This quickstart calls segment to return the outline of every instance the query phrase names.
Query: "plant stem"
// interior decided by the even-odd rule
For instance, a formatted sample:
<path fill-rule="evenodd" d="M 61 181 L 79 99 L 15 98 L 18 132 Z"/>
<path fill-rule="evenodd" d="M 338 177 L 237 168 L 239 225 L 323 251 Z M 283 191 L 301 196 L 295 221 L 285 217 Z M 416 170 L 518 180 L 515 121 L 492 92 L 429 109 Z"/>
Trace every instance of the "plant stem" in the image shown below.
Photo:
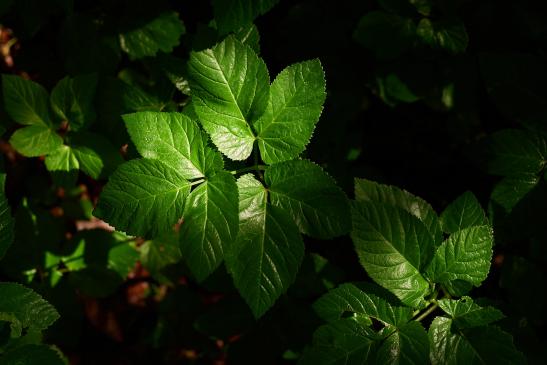
<path fill-rule="evenodd" d="M 263 171 L 268 167 L 265 165 L 253 165 L 255 166 L 251 166 L 236 170 L 230 171 L 231 174 L 235 174 L 234 175 L 252 171 Z"/>
<path fill-rule="evenodd" d="M 415 319 L 416 321 L 420 321 L 427 317 L 430 314 L 435 310 L 438 306 L 437 302 L 436 302 L 431 306 L 424 312 Z"/>
<path fill-rule="evenodd" d="M 205 179 L 201 179 L 194 181 L 190 182 L 190 186 L 196 185 L 201 183 L 205 181 Z"/>

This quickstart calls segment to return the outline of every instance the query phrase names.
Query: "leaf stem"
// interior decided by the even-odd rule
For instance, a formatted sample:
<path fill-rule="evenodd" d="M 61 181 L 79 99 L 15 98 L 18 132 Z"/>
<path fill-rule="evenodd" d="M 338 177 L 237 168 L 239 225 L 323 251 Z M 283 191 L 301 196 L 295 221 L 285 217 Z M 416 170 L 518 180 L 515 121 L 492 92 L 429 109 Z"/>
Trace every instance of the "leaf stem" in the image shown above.
<path fill-rule="evenodd" d="M 190 182 L 190 185 L 188 186 L 192 186 L 200 184 L 206 180 L 204 179 L 200 179 Z"/>
<path fill-rule="evenodd" d="M 241 169 L 230 171 L 230 173 L 235 175 L 247 172 L 254 171 L 262 171 L 266 170 L 267 166 L 265 165 L 255 165 L 247 167 Z"/>
<path fill-rule="evenodd" d="M 424 319 L 436 309 L 437 309 L 438 305 L 439 304 L 435 301 L 433 305 L 431 306 L 414 320 L 418 321 L 422 321 Z"/>

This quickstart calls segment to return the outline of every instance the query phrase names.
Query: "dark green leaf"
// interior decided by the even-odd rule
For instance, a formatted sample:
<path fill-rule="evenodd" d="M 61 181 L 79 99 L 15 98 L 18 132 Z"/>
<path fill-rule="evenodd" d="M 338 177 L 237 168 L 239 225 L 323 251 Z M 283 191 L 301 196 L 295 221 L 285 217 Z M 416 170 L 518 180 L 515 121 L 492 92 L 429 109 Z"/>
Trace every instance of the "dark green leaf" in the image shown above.
<path fill-rule="evenodd" d="M 443 212 L 440 217 L 441 225 L 444 232 L 449 233 L 453 233 L 460 230 L 474 226 L 488 225 L 488 221 L 484 212 L 479 202 L 472 192 L 469 191 L 464 193 L 451 203 Z"/>
<path fill-rule="evenodd" d="M 348 201 L 343 191 L 337 186 L 335 181 L 317 165 L 307 160 L 294 160 L 275 164 L 267 169 L 264 176 L 265 181 L 269 188 L 271 204 L 282 208 L 290 214 L 298 226 L 301 232 L 314 237 L 326 239 L 338 236 L 347 233 L 351 227 L 350 211 Z"/>
<path fill-rule="evenodd" d="M 51 93 L 51 105 L 53 110 L 61 120 L 68 122 L 71 130 L 76 130 L 87 126 L 95 120 L 96 116 L 93 106 L 93 101 L 98 81 L 96 74 L 77 76 L 73 78 L 67 77 L 58 82 Z"/>
<path fill-rule="evenodd" d="M 458 20 L 449 20 L 433 21 L 427 18 L 423 18 L 419 23 L 416 29 L 417 35 L 421 38 L 423 42 L 435 48 L 443 49 L 454 54 L 465 52 L 469 41 L 469 38 L 464 24 Z"/>
<path fill-rule="evenodd" d="M 212 0 L 214 13 L 217 26 L 221 35 L 224 35 L 237 30 L 246 25 L 253 22 L 255 18 L 269 11 L 273 6 L 277 4 L 279 0 Z"/>
<path fill-rule="evenodd" d="M 438 301 L 439 307 L 450 316 L 458 329 L 472 328 L 486 325 L 504 318 L 505 317 L 502 312 L 495 308 L 491 307 L 481 307 L 473 302 L 473 300 L 469 297 L 464 297 L 458 300 L 446 299 L 442 299 Z"/>
<path fill-rule="evenodd" d="M 67 363 L 61 356 L 60 351 L 46 345 L 31 344 L 19 347 L 6 353 L 0 357 L 0 365 L 66 365 Z"/>
<path fill-rule="evenodd" d="M 538 176 L 531 174 L 533 175 L 523 175 L 519 177 L 506 177 L 504 178 L 496 184 L 491 194 L 491 200 L 505 209 L 507 213 L 511 212 L 514 207 L 536 186 L 539 180 Z"/>
<path fill-rule="evenodd" d="M 396 328 L 392 328 L 388 326 L 387 330 L 393 330 L 393 333 L 386 338 L 382 343 L 377 353 L 375 363 L 378 364 L 406 364 L 410 365 L 419 364 L 428 364 L 429 344 L 428 334 L 420 323 L 415 321 L 411 321 Z"/>
<path fill-rule="evenodd" d="M 238 188 L 232 174 L 225 172 L 219 172 L 192 191 L 188 197 L 183 216 L 183 224 L 181 228 L 181 252 L 187 264 L 198 281 L 202 281 L 216 269 L 222 261 L 225 253 L 236 237 L 238 229 Z"/>
<path fill-rule="evenodd" d="M 4 183 L 5 175 L 0 173 L 0 215 L 0 261 L 11 245 L 13 241 L 14 237 L 14 220 L 11 214 L 11 210 L 5 195 L 4 192 Z"/>

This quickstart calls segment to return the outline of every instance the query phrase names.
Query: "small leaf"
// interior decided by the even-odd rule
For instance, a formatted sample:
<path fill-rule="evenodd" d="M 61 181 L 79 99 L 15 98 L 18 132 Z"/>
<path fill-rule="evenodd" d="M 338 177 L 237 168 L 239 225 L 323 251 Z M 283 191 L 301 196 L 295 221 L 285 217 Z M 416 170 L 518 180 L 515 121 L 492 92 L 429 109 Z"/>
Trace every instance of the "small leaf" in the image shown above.
<path fill-rule="evenodd" d="M 96 74 L 83 75 L 72 78 L 68 77 L 63 78 L 54 88 L 51 93 L 51 105 L 53 110 L 62 121 L 69 121 L 70 129 L 74 131 L 87 126 L 95 120 L 96 114 L 93 105 L 94 98 L 98 80 Z"/>
<path fill-rule="evenodd" d="M 142 264 L 156 280 L 163 282 L 164 277 L 162 274 L 162 270 L 169 265 L 179 262 L 182 258 L 178 237 L 173 234 L 158 238 L 151 241 L 146 241 L 140 248 L 140 260 Z"/>
<path fill-rule="evenodd" d="M 412 308 L 393 305 L 384 298 L 366 291 L 372 285 L 346 283 L 330 291 L 315 302 L 313 306 L 315 310 L 322 319 L 331 322 L 339 319 L 348 312 L 362 315 L 374 318 L 386 324 L 396 326 L 408 322 L 412 316 Z"/>
<path fill-rule="evenodd" d="M 269 11 L 273 6 L 277 4 L 279 0 L 214 0 L 212 1 L 215 20 L 221 36 L 237 30 L 246 25 L 253 22 L 255 18 Z"/>
<path fill-rule="evenodd" d="M 491 201 L 503 207 L 506 212 L 510 213 L 515 206 L 531 191 L 536 187 L 540 179 L 537 175 L 523 175 L 519 177 L 506 177 L 504 178 L 496 184 L 491 194 Z"/>
<path fill-rule="evenodd" d="M 222 169 L 223 163 L 221 155 L 207 146 L 208 137 L 195 122 L 185 115 L 180 113 L 141 112 L 122 116 L 128 131 L 139 153 L 145 158 L 159 160 L 176 170 L 186 179 L 193 179 L 203 177 L 214 171 Z"/>
<path fill-rule="evenodd" d="M 275 164 L 266 170 L 264 177 L 269 188 L 271 204 L 280 207 L 289 213 L 295 221 L 301 232 L 314 237 L 326 239 L 335 237 L 347 233 L 351 228 L 351 216 L 348 201 L 343 191 L 337 186 L 335 181 L 317 165 L 307 160 L 294 160 Z"/>
<path fill-rule="evenodd" d="M 236 238 L 239 220 L 238 215 L 238 190 L 234 176 L 226 172 L 219 172 L 192 191 L 188 197 L 184 211 L 180 237 L 182 254 L 187 264 L 198 281 L 202 281 L 214 271 L 221 263 L 228 248 Z"/>
<path fill-rule="evenodd" d="M 178 172 L 159 161 L 146 159 L 136 159 L 123 164 L 113 173 L 103 190 L 96 208 L 93 214 L 109 223 L 117 229 L 132 235 L 147 237 L 154 237 L 162 233 L 169 232 L 182 216 L 185 198 L 190 193 L 190 184 Z"/>
<path fill-rule="evenodd" d="M 468 191 L 461 195 L 448 206 L 442 213 L 440 218 L 443 231 L 447 233 L 453 233 L 460 230 L 474 226 L 488 225 L 488 221 L 484 212 L 479 202 L 473 193 Z"/>
<path fill-rule="evenodd" d="M 7 352 L 0 357 L 0 365 L 15 365 L 13 364 L 22 365 L 66 365 L 67 361 L 61 357 L 59 350 L 42 344 L 26 344 L 26 345 L 19 347 Z"/>
<path fill-rule="evenodd" d="M 24 157 L 36 157 L 49 154 L 54 152 L 59 148 L 63 146 L 63 139 L 54 131 L 45 126 L 39 125 L 33 125 L 19 129 L 11 136 L 9 142 L 17 152 L 21 153 Z"/>
<path fill-rule="evenodd" d="M 458 300 L 446 299 L 442 299 L 438 301 L 439 307 L 451 317 L 458 329 L 462 329 L 483 326 L 499 320 L 505 317 L 501 311 L 493 307 L 481 307 L 473 302 L 473 300 L 469 297 L 464 297 Z"/>
<path fill-rule="evenodd" d="M 123 51 L 127 53 L 132 60 L 139 59 L 148 56 L 155 56 L 158 51 L 169 53 L 173 50 L 173 48 L 179 45 L 179 39 L 185 32 L 185 26 L 176 13 L 172 12 L 167 12 L 160 15 L 145 24 L 120 34 L 120 44 Z"/>
<path fill-rule="evenodd" d="M 234 280 L 234 284 L 251 309 L 255 317 L 260 317 L 272 306 L 277 299 L 294 281 L 304 254 L 304 246 L 298 228 L 288 214 L 281 208 L 267 203 L 267 191 L 262 184 L 251 175 L 247 174 L 239 178 L 237 183 L 239 190 L 239 233 L 237 239 L 226 256 L 227 267 Z"/>
<path fill-rule="evenodd" d="M 509 365 L 526 363 L 524 356 L 514 346 L 512 337 L 507 333 L 494 326 L 483 326 L 469 329 L 462 331 L 454 331 L 452 328 L 453 320 L 443 317 L 436 317 L 431 324 L 429 331 L 429 336 L 431 345 L 430 358 L 432 364 L 454 365 L 465 364 L 505 364 Z"/>
<path fill-rule="evenodd" d="M 380 203 L 362 202 L 355 202 L 352 206 L 352 214 L 353 230 L 351 236 L 362 265 L 373 280 L 397 296 L 404 303 L 413 307 L 418 307 L 429 290 L 429 285 L 420 272 L 432 255 L 435 246 L 432 238 L 424 224 L 414 216 L 399 208 Z"/>
<path fill-rule="evenodd" d="M 278 75 L 271 85 L 271 97 L 265 113 L 254 125 L 257 132 L 258 143 L 263 161 L 269 164 L 293 159 L 303 152 L 310 139 L 321 114 L 326 96 L 324 72 L 318 59 L 290 65 Z"/>
<path fill-rule="evenodd" d="M 492 230 L 490 226 L 474 226 L 453 233 L 437 250 L 434 257 L 426 271 L 428 277 L 436 283 L 440 283 L 459 279 L 467 281 L 478 287 L 487 276 L 490 268 L 493 242 Z"/>
<path fill-rule="evenodd" d="M 489 139 L 488 152 L 490 157 L 488 165 L 488 172 L 495 175 L 519 177 L 524 175 L 537 174 L 542 170 L 546 163 L 547 159 L 547 142 L 537 134 L 519 130 L 507 129 L 493 134 Z"/>
<path fill-rule="evenodd" d="M 74 153 L 70 147 L 65 145 L 63 145 L 54 152 L 48 155 L 45 160 L 45 164 L 48 171 L 50 171 L 55 183 L 61 186 L 71 186 L 75 184 L 77 178 L 79 167 L 79 163 Z"/>
<path fill-rule="evenodd" d="M 4 100 L 4 107 L 12 119 L 20 124 L 42 126 L 47 127 L 51 125 L 51 121 L 49 108 L 48 95 L 47 91 L 40 85 L 32 81 L 24 79 L 20 77 L 11 75 L 2 75 L 2 81 Z"/>
<path fill-rule="evenodd" d="M 39 295 L 33 291 L 19 284 L 2 282 L 0 285 L 0 320 L 6 320 L 11 323 L 11 338 L 21 337 L 23 328 L 29 331 L 40 331 L 44 330 L 54 323 L 60 317 L 55 308 L 46 301 Z"/>
<path fill-rule="evenodd" d="M 384 340 L 378 350 L 375 363 L 380 364 L 427 364 L 429 351 L 429 341 L 428 334 L 420 323 L 416 321 L 412 321 L 393 329 L 393 333 Z"/>
<path fill-rule="evenodd" d="M 79 132 L 70 136 L 70 142 L 72 150 L 78 161 L 82 171 L 89 176 L 94 179 L 104 178 L 110 175 L 124 161 L 119 152 L 111 143 L 111 142 L 102 136 L 91 132 Z"/>
<path fill-rule="evenodd" d="M 211 49 L 192 53 L 188 64 L 194 108 L 204 128 L 220 151 L 233 160 L 243 160 L 249 157 L 252 151 L 255 137 L 251 127 L 265 111 L 268 104 L 269 94 L 269 75 L 265 64 L 250 47 L 231 36 Z"/>
<path fill-rule="evenodd" d="M 384 203 L 401 208 L 421 220 L 425 225 L 430 233 L 434 238 L 436 243 L 442 239 L 442 235 L 440 223 L 436 213 L 429 203 L 422 199 L 412 194 L 407 191 L 394 186 L 381 184 L 365 179 L 355 178 L 355 199 L 358 201 L 366 201 Z"/>
<path fill-rule="evenodd" d="M 443 49 L 451 53 L 456 54 L 465 52 L 468 45 L 469 39 L 465 26 L 460 20 L 452 20 L 432 21 L 424 17 L 419 23 L 416 29 L 417 35 L 421 38 L 423 42 L 435 48 Z"/>

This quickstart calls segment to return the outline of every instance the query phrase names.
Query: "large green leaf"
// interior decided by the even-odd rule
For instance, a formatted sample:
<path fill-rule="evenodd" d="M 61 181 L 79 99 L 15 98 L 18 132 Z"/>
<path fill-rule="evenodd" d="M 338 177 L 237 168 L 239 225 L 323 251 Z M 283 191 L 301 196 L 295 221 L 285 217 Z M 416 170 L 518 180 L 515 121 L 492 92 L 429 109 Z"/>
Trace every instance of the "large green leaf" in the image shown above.
<path fill-rule="evenodd" d="M 46 345 L 28 344 L 11 350 L 0 356 L 0 365 L 65 365 L 68 363 L 61 356 L 60 351 Z"/>
<path fill-rule="evenodd" d="M 109 223 L 117 229 L 132 235 L 154 237 L 162 233 L 170 231 L 182 216 L 185 200 L 190 191 L 190 184 L 175 170 L 157 160 L 139 159 L 122 164 L 112 175 L 104 188 L 93 214 Z"/>
<path fill-rule="evenodd" d="M 424 223 L 433 237 L 436 243 L 442 239 L 442 235 L 440 223 L 436 213 L 429 203 L 422 199 L 412 194 L 407 191 L 394 186 L 381 184 L 365 179 L 355 178 L 355 199 L 358 201 L 366 201 L 384 203 L 401 208 L 418 218 Z"/>
<path fill-rule="evenodd" d="M 263 161 L 269 164 L 292 159 L 298 156 L 309 142 L 317 122 L 321 114 L 326 96 L 324 72 L 318 59 L 290 65 L 278 75 L 271 85 L 271 95 L 267 110 L 254 126 L 257 132 L 257 139 Z"/>
<path fill-rule="evenodd" d="M 237 183 L 239 190 L 239 235 L 226 256 L 227 267 L 233 278 L 235 285 L 251 309 L 255 317 L 259 317 L 267 311 L 294 280 L 304 254 L 304 245 L 297 227 L 288 213 L 279 207 L 267 203 L 267 189 L 251 175 L 247 174 L 239 178 Z"/>
<path fill-rule="evenodd" d="M 223 35 L 237 30 L 251 22 L 257 17 L 265 13 L 278 3 L 279 0 L 213 0 L 212 2 L 216 24 L 221 35 Z"/>
<path fill-rule="evenodd" d="M 12 338 L 21 336 L 24 328 L 28 331 L 40 331 L 44 330 L 56 321 L 60 317 L 55 308 L 46 301 L 39 295 L 30 289 L 16 283 L 8 283 L 4 282 L 0 284 L 0 320 L 10 322 Z"/>
<path fill-rule="evenodd" d="M 5 175 L 0 173 L 0 241 L 0 261 L 4 255 L 13 242 L 14 236 L 14 220 L 11 214 L 11 210 L 5 195 L 4 192 L 4 183 Z"/>
<path fill-rule="evenodd" d="M 428 364 L 429 344 L 428 334 L 420 323 L 415 320 L 397 327 L 388 326 L 386 331 L 394 331 L 382 343 L 376 356 L 374 364 L 406 364 L 410 365 L 419 364 Z"/>
<path fill-rule="evenodd" d="M 214 271 L 221 263 L 228 248 L 235 239 L 237 234 L 239 221 L 238 214 L 238 190 L 235 179 L 229 172 L 219 172 L 192 191 L 187 200 L 183 216 L 183 224 L 181 228 L 181 252 L 187 264 L 197 279 L 201 281 Z"/>
<path fill-rule="evenodd" d="M 234 160 L 244 160 L 251 154 L 255 138 L 251 126 L 264 112 L 268 104 L 269 94 L 269 75 L 265 64 L 249 46 L 243 44 L 231 35 L 211 49 L 192 53 L 188 64 L 194 107 L 204 128 L 210 135 L 213 142 L 223 154 Z"/>
<path fill-rule="evenodd" d="M 24 156 L 29 157 L 36 157 L 52 153 L 63 145 L 63 140 L 55 131 L 45 126 L 39 125 L 32 125 L 17 130 L 10 138 L 9 142 L 13 147 L 16 150 Z"/>
<path fill-rule="evenodd" d="M 195 122 L 185 115 L 180 113 L 140 112 L 123 116 L 126 126 L 131 138 L 141 155 L 146 158 L 159 160 L 175 169 L 186 179 L 191 179 L 203 177 L 210 173 L 223 167 L 223 163 L 221 155 L 207 146 L 208 137 Z"/>
<path fill-rule="evenodd" d="M 329 322 L 337 320 L 348 313 L 353 313 L 373 318 L 387 324 L 396 326 L 408 322 L 412 316 L 412 308 L 394 305 L 382 297 L 366 291 L 371 288 L 365 284 L 356 284 L 346 283 L 335 289 L 331 290 L 314 303 L 313 307 L 320 317 Z"/>
<path fill-rule="evenodd" d="M 4 106 L 11 118 L 19 124 L 30 125 L 48 126 L 52 124 L 50 115 L 48 93 L 42 86 L 32 81 L 24 79 L 20 77 L 11 75 L 2 75 L 2 81 L 4 100 Z"/>
<path fill-rule="evenodd" d="M 539 135 L 520 130 L 506 129 L 493 134 L 489 139 L 488 150 L 490 157 L 488 164 L 488 171 L 493 174 L 505 176 L 519 176 L 539 173 L 545 165 L 547 161 L 547 142 Z"/>
<path fill-rule="evenodd" d="M 110 141 L 101 135 L 89 132 L 79 132 L 70 136 L 70 142 L 71 148 L 79 163 L 80 169 L 86 174 L 94 179 L 104 178 L 110 175 L 118 166 L 124 162 L 118 149 L 113 146 Z"/>
<path fill-rule="evenodd" d="M 98 80 L 96 74 L 83 75 L 72 78 L 68 77 L 63 78 L 54 88 L 51 93 L 51 105 L 53 110 L 57 115 L 61 119 L 68 122 L 71 130 L 77 130 L 88 125 L 95 120 L 96 114 L 93 105 L 94 98 Z"/>
<path fill-rule="evenodd" d="M 437 250 L 434 257 L 426 271 L 429 278 L 437 283 L 441 283 L 454 280 L 464 280 L 477 286 L 486 278 L 489 271 L 491 262 L 493 241 L 492 228 L 489 226 L 473 226 L 453 233 Z"/>
<path fill-rule="evenodd" d="M 429 336 L 431 345 L 430 360 L 433 365 L 441 364 L 446 365 L 473 364 L 525 364 L 526 362 L 523 355 L 515 348 L 511 335 L 493 326 L 482 326 L 461 331 L 453 329 L 453 320 L 443 317 L 438 317 L 433 320 L 429 330 Z"/>
<path fill-rule="evenodd" d="M 453 233 L 459 230 L 474 226 L 483 225 L 488 225 L 488 221 L 484 212 L 479 202 L 473 193 L 468 191 L 461 195 L 448 206 L 442 213 L 440 218 L 443 231 L 447 233 Z"/>
<path fill-rule="evenodd" d="M 165 12 L 149 21 L 145 25 L 140 25 L 121 34 L 120 35 L 120 43 L 122 50 L 129 54 L 130 59 L 137 59 L 149 56 L 154 56 L 159 51 L 170 53 L 174 47 L 178 46 L 180 36 L 185 33 L 185 28 L 183 23 L 179 18 L 177 14 L 173 12 Z"/>
<path fill-rule="evenodd" d="M 446 299 L 442 299 L 438 301 L 439 307 L 451 317 L 458 329 L 472 328 L 486 325 L 504 318 L 505 316 L 497 309 L 493 307 L 482 307 L 474 303 L 470 297 L 464 297 L 458 300 Z"/>
<path fill-rule="evenodd" d="M 414 216 L 402 209 L 381 203 L 361 202 L 355 202 L 352 206 L 352 214 L 353 230 L 351 236 L 362 264 L 371 278 L 379 284 L 393 293 L 404 303 L 410 306 L 417 307 L 422 301 L 423 296 L 429 292 L 429 285 L 420 272 L 433 254 L 434 246 L 433 239 L 424 224 Z"/>
<path fill-rule="evenodd" d="M 298 364 L 301 365 L 352 365 L 373 363 L 375 348 L 377 345 L 376 341 L 378 337 L 371 329 L 359 323 L 351 318 L 346 318 L 320 327 L 314 334 L 312 347 L 306 349 Z"/>
<path fill-rule="evenodd" d="M 319 238 L 327 239 L 347 233 L 351 228 L 351 218 L 348 200 L 343 191 L 337 186 L 335 181 L 317 165 L 307 160 L 294 160 L 275 164 L 267 169 L 264 176 L 270 195 L 271 204 L 280 207 L 290 213 L 302 233 Z"/>

